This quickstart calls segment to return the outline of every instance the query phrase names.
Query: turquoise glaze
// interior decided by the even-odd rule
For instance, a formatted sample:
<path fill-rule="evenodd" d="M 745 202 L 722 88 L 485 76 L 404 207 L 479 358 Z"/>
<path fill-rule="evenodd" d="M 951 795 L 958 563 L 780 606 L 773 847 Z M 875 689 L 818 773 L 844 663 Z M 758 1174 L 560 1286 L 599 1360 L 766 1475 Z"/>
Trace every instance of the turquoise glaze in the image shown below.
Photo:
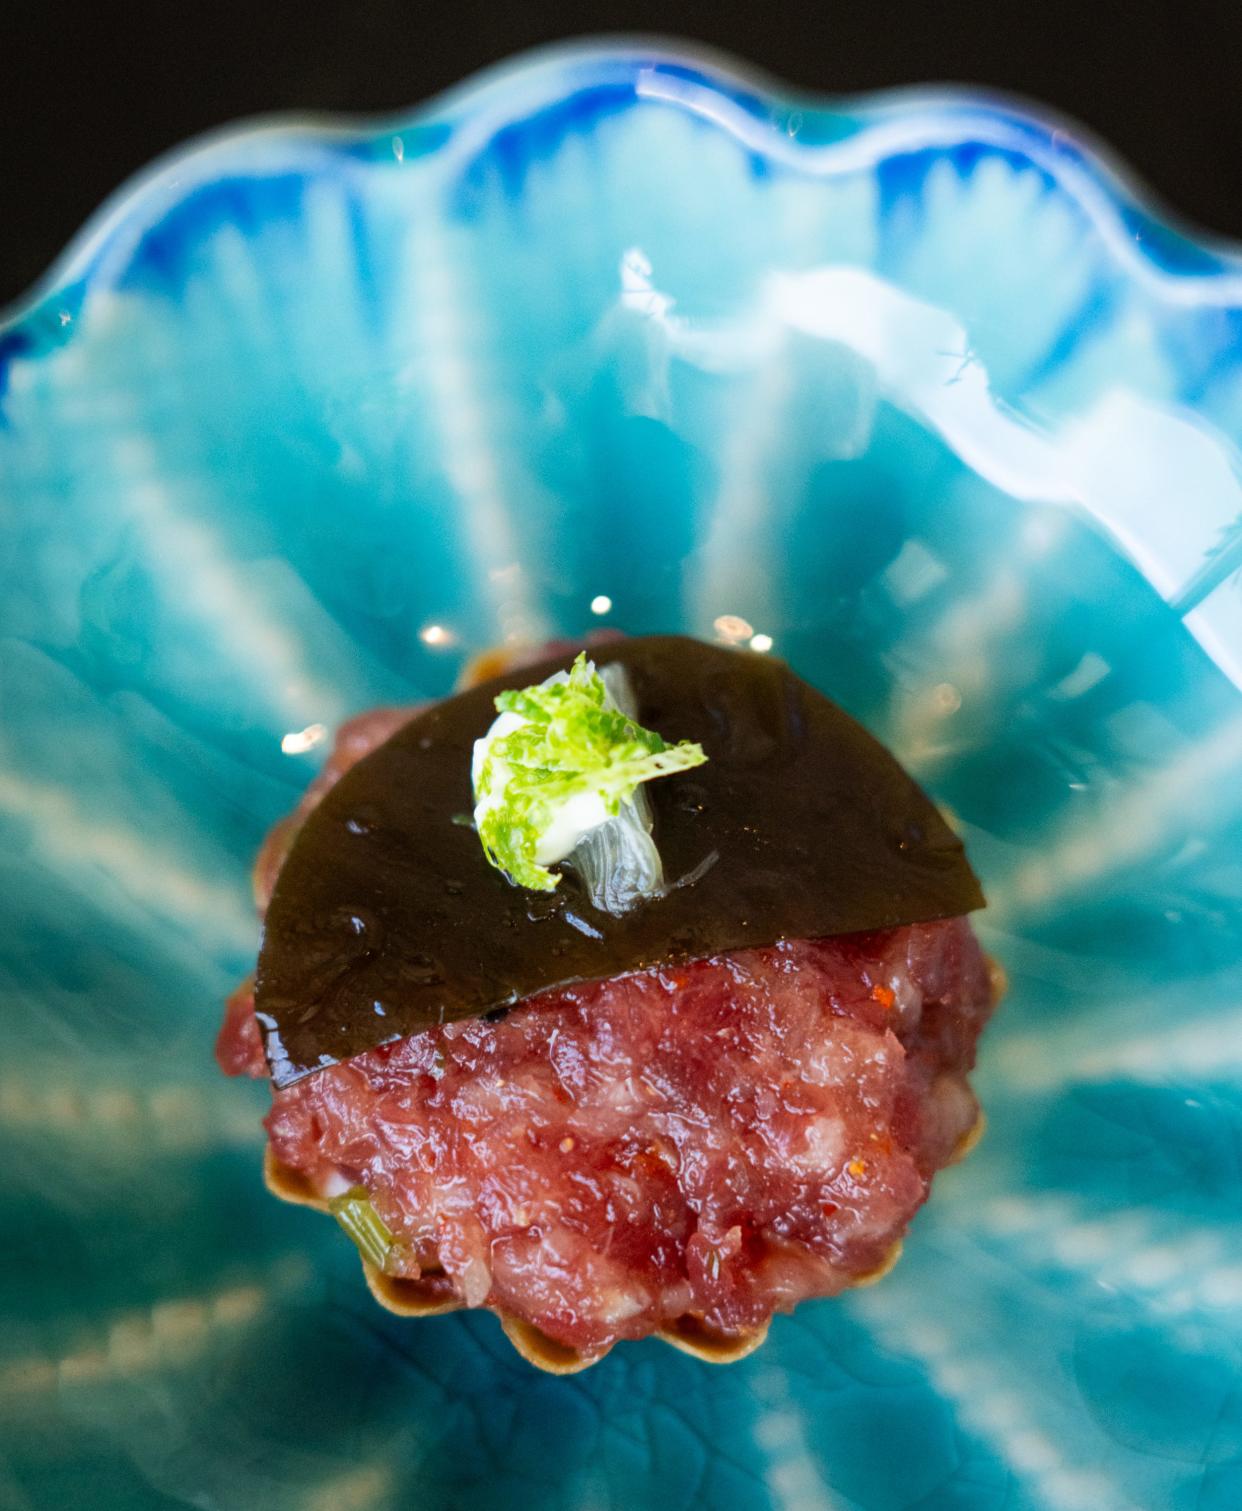
<path fill-rule="evenodd" d="M 0 980 L 3 984 L 0 1500 L 16 1508 L 647 1508 L 697 1506 L 782 1511 L 1236 1511 L 1242 1503 L 1242 505 L 1242 261 L 1186 240 L 1149 215 L 1073 130 L 974 95 L 916 93 L 832 104 L 790 98 L 707 61 L 636 47 L 557 51 L 507 68 L 406 117 L 358 128 L 282 123 L 231 132 L 160 163 L 105 210 L 0 333 Z M 712 1369 L 653 1343 L 627 1346 L 573 1380 L 533 1374 L 484 1314 L 405 1324 L 371 1305 L 348 1242 L 320 1217 L 272 1202 L 259 1183 L 263 1087 L 224 1081 L 211 1061 L 220 1003 L 255 953 L 246 871 L 265 827 L 288 808 L 324 753 L 315 731 L 373 703 L 444 693 L 472 648 L 604 624 L 707 635 L 731 614 L 868 723 L 955 814 L 993 901 L 981 928 L 1013 979 L 977 1076 L 992 1126 L 975 1157 L 945 1175 L 884 1284 L 777 1321 L 765 1349 L 733 1369 Z"/>

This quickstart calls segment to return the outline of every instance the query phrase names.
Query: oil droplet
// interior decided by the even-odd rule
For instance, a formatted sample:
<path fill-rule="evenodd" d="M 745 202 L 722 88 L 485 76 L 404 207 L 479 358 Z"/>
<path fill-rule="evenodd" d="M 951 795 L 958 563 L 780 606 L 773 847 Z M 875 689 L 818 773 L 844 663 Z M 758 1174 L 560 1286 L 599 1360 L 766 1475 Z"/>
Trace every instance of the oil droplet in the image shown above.
<path fill-rule="evenodd" d="M 368 807 L 358 809 L 351 815 L 345 819 L 345 827 L 348 833 L 357 836 L 365 836 L 371 834 L 377 826 L 377 816 L 374 810 Z"/>
<path fill-rule="evenodd" d="M 378 931 L 375 919 L 367 909 L 346 904 L 334 910 L 331 916 L 331 924 L 333 931 L 342 933 L 353 939 L 367 941 L 368 946 L 374 947 Z"/>
<path fill-rule="evenodd" d="M 696 815 L 704 811 L 707 795 L 706 789 L 700 783 L 683 781 L 677 805 L 679 810 L 688 814 Z"/>
<path fill-rule="evenodd" d="M 412 955 L 401 964 L 401 976 L 413 985 L 424 986 L 435 986 L 443 984 L 443 976 L 438 963 L 426 954 L 418 953 Z"/>
<path fill-rule="evenodd" d="M 363 804 L 363 807 L 356 808 L 344 822 L 344 827 L 349 834 L 372 834 L 379 826 L 379 813 L 369 804 Z"/>
<path fill-rule="evenodd" d="M 445 880 L 443 885 L 447 895 L 455 897 L 461 896 L 465 890 L 465 883 L 454 880 Z"/>

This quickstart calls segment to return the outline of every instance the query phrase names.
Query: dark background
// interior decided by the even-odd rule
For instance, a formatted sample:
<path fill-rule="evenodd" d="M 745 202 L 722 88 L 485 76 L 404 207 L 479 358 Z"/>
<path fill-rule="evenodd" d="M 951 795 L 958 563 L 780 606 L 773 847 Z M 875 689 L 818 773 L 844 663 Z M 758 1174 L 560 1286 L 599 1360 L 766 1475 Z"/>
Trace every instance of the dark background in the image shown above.
<path fill-rule="evenodd" d="M 0 306 L 36 279 L 102 197 L 155 154 L 206 128 L 267 110 L 392 110 L 411 105 L 485 65 L 531 45 L 596 32 L 677 35 L 711 43 L 809 90 L 849 92 L 923 81 L 981 83 L 1025 94 L 1075 116 L 1113 146 L 1185 221 L 1242 239 L 1242 0 L 990 0 L 753 0 L 749 3 L 524 3 L 518 0 L 198 0 L 41 0 L 0 31 Z"/>

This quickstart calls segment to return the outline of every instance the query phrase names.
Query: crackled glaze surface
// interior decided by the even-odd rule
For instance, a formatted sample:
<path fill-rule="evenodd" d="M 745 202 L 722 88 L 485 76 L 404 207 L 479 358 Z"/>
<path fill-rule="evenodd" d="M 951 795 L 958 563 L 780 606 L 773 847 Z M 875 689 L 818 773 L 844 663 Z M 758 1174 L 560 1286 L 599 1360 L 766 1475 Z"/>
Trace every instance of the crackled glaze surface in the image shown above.
<path fill-rule="evenodd" d="M 279 126 L 223 137 L 156 170 L 110 207 L 0 334 L 0 963 L 5 1019 L 0 1488 L 15 1504 L 156 1507 L 610 1506 L 1233 1511 L 1242 1500 L 1242 1235 L 1237 1134 L 1242 1116 L 1242 612 L 1237 445 L 1242 429 L 1242 264 L 1168 232 L 1066 131 L 970 96 L 911 95 L 833 106 L 790 100 L 695 61 L 624 50 L 558 52 L 505 70 L 406 118 L 356 130 Z M 293 802 L 335 724 L 361 708 L 445 692 L 470 651 L 506 635 L 579 634 L 589 623 L 710 635 L 760 636 L 871 728 L 954 815 L 993 903 L 980 932 L 1012 977 L 976 1081 L 992 1132 L 914 1225 L 902 1264 L 880 1286 L 779 1319 L 758 1354 L 721 1372 L 653 1344 L 628 1345 L 573 1379 L 534 1378 L 486 1316 L 404 1322 L 371 1306 L 351 1250 L 322 1218 L 271 1202 L 259 1180 L 261 1089 L 219 1081 L 210 1053 L 219 1002 L 255 957 L 245 873 L 265 827 Z"/>

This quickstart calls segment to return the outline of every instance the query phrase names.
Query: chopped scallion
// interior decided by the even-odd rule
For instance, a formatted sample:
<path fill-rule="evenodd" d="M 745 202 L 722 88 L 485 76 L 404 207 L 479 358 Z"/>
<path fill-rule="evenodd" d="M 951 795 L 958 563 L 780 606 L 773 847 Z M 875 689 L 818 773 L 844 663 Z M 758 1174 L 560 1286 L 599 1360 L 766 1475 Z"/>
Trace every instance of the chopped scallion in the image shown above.
<path fill-rule="evenodd" d="M 356 1245 L 363 1257 L 377 1269 L 382 1270 L 395 1243 L 394 1237 L 376 1211 L 365 1188 L 359 1185 L 328 1201 L 329 1210 Z"/>

